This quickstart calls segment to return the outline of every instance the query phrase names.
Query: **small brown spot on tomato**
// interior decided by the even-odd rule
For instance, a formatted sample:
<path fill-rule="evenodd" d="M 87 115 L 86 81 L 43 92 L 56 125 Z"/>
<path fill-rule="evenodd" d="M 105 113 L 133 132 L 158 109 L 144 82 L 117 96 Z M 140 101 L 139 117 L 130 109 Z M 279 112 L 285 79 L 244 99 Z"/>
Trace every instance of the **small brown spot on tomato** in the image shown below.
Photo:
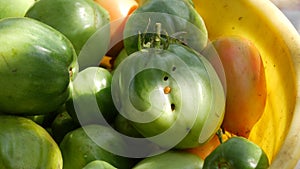
<path fill-rule="evenodd" d="M 176 69 L 176 67 L 174 65 L 172 68 L 172 71 L 175 71 Z"/>

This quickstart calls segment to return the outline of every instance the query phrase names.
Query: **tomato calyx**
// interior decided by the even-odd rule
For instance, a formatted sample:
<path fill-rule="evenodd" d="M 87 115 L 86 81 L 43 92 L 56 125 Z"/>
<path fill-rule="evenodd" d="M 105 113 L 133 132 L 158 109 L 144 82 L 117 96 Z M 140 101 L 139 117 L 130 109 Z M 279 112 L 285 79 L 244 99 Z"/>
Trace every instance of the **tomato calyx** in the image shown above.
<path fill-rule="evenodd" d="M 218 129 L 218 130 L 216 134 L 218 138 L 220 143 L 222 144 L 224 141 L 222 137 L 224 132 L 222 128 Z"/>
<path fill-rule="evenodd" d="M 232 168 L 232 167 L 228 161 L 225 160 L 227 159 L 220 159 L 220 161 L 218 163 L 218 169 L 228 169 Z"/>
<path fill-rule="evenodd" d="M 184 39 L 180 39 L 176 38 L 178 36 L 182 34 L 184 34 L 184 32 L 179 32 L 174 34 L 170 36 L 166 30 L 162 31 L 162 24 L 158 22 L 156 23 L 155 24 L 155 33 L 149 33 L 148 30 L 151 21 L 150 18 L 147 26 L 144 32 L 142 34 L 139 30 L 138 37 L 138 50 L 140 51 L 144 49 L 154 48 L 159 49 L 166 50 L 168 49 L 170 44 L 178 44 L 185 45 L 186 47 L 186 43 L 184 43 Z M 162 33 L 163 31 L 163 35 Z"/>
<path fill-rule="evenodd" d="M 156 23 L 155 25 L 156 33 L 147 33 L 147 30 L 151 21 L 149 19 L 148 25 L 145 30 L 144 33 L 141 33 L 139 30 L 138 39 L 138 50 L 140 51 L 143 49 L 156 48 L 160 49 L 164 49 L 164 50 L 168 48 L 169 44 L 168 42 L 168 38 L 164 39 L 161 34 L 161 23 Z M 149 36 L 150 34 L 150 38 Z"/>

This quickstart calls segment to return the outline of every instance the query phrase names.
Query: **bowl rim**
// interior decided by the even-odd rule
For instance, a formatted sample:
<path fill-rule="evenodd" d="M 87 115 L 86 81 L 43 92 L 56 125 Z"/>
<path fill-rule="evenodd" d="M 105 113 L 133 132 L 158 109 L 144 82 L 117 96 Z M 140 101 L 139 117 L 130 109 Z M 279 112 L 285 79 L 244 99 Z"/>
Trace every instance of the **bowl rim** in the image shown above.
<path fill-rule="evenodd" d="M 282 145 L 281 148 L 275 156 L 270 166 L 270 169 L 287 168 L 291 168 L 295 167 L 298 162 L 300 158 L 300 148 L 298 149 L 295 147 L 300 147 L 300 123 L 298 119 L 300 119 L 300 58 L 300 36 L 296 29 L 289 19 L 286 16 L 274 3 L 269 0 L 244 0 L 250 2 L 248 3 L 253 3 L 257 7 L 258 11 L 262 15 L 268 18 L 276 18 L 276 21 L 273 20 L 270 24 L 278 29 L 278 33 L 279 35 L 287 46 L 289 50 L 291 58 L 293 62 L 293 67 L 295 75 L 296 89 L 295 108 L 294 106 L 293 116 L 290 127 Z M 264 11 L 269 10 L 268 13 Z"/>

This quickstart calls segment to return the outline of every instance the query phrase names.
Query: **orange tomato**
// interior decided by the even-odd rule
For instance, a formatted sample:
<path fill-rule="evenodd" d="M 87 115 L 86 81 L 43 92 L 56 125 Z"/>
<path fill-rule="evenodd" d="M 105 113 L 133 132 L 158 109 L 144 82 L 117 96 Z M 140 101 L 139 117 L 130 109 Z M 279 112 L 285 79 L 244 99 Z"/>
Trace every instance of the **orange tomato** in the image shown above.
<path fill-rule="evenodd" d="M 145 0 L 134 0 L 140 5 L 144 3 L 144 1 L 147 1 Z"/>
<path fill-rule="evenodd" d="M 118 19 L 121 19 L 127 16 L 133 12 L 138 6 L 138 3 L 134 0 L 93 0 L 99 4 L 109 12 L 111 21 L 114 21 Z"/>
<path fill-rule="evenodd" d="M 134 0 L 93 0 L 100 5 L 108 11 L 110 15 L 110 22 L 111 20 L 110 27 L 111 40 L 109 50 L 107 54 L 107 56 L 115 57 L 120 51 L 123 47 L 122 38 L 123 40 L 123 32 L 126 21 L 128 16 L 138 7 L 138 3 Z"/>
<path fill-rule="evenodd" d="M 212 42 L 218 54 L 223 65 L 226 78 L 227 86 L 226 107 L 224 120 L 222 126 L 224 129 L 236 135 L 248 138 L 251 130 L 263 114 L 266 102 L 267 93 L 266 84 L 265 72 L 260 53 L 254 44 L 247 39 L 240 37 L 223 37 L 218 39 L 217 39 Z"/>
<path fill-rule="evenodd" d="M 215 148 L 221 144 L 217 135 L 214 135 L 214 136 L 211 140 L 204 144 L 197 147 L 183 150 L 196 155 L 200 157 L 201 159 L 205 159 Z"/>

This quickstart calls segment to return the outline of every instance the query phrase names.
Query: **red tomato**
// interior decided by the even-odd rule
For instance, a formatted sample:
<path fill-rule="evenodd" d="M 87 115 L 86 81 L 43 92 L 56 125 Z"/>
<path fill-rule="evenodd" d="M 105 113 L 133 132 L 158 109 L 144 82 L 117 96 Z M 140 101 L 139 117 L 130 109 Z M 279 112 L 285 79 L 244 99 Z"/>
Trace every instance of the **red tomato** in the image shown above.
<path fill-rule="evenodd" d="M 222 37 L 212 42 L 218 54 L 223 65 L 226 78 L 227 86 L 226 107 L 224 120 L 222 125 L 224 129 L 236 135 L 248 138 L 251 130 L 263 114 L 266 102 L 267 93 L 266 84 L 265 72 L 260 53 L 254 44 L 248 40 L 240 37 Z"/>

